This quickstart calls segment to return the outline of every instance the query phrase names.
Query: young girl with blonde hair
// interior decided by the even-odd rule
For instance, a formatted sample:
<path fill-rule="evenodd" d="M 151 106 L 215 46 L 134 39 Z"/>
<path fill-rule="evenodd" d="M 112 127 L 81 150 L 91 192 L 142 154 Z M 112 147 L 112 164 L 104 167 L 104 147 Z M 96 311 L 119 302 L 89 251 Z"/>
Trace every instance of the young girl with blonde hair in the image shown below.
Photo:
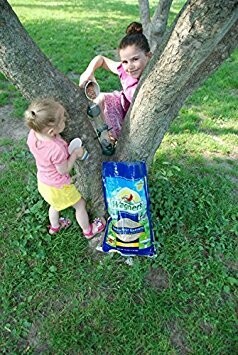
<path fill-rule="evenodd" d="M 85 237 L 89 239 L 102 231 L 105 227 L 105 220 L 101 218 L 96 219 L 90 224 L 85 202 L 80 193 L 72 183 L 69 173 L 73 167 L 76 159 L 80 159 L 84 156 L 84 151 L 83 147 L 74 149 L 71 155 L 69 155 L 67 142 L 59 134 L 64 131 L 67 114 L 63 106 L 58 102 L 52 99 L 41 99 L 33 102 L 25 112 L 25 121 L 30 130 L 27 141 L 28 146 L 36 161 L 37 170 L 38 190 L 46 202 L 50 205 L 49 210 L 49 221 L 50 219 L 49 233 L 54 234 L 67 227 L 71 224 L 70 220 L 59 216 L 60 211 L 65 209 L 71 206 L 75 208 L 76 219 L 82 230 Z"/>

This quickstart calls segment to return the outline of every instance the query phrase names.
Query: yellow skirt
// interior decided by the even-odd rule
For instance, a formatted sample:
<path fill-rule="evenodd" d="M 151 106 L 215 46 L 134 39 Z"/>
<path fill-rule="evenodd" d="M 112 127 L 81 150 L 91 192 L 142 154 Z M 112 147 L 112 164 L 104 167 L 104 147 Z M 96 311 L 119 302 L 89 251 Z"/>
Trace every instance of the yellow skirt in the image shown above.
<path fill-rule="evenodd" d="M 74 205 L 75 204 L 81 199 L 81 195 L 79 192 L 73 184 L 68 185 L 64 185 L 60 188 L 53 187 L 45 184 L 39 181 L 38 182 L 38 188 L 39 192 L 46 202 L 54 208 L 55 210 L 60 211 Z"/>

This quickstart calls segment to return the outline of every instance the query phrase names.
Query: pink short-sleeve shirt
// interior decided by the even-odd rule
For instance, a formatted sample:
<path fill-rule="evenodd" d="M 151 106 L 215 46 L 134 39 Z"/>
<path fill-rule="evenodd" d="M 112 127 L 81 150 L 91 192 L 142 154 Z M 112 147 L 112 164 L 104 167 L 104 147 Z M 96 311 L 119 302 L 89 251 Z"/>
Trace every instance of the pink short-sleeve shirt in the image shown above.
<path fill-rule="evenodd" d="M 117 68 L 119 76 L 123 90 L 121 93 L 121 103 L 123 108 L 126 113 L 129 107 L 136 89 L 140 79 L 134 78 L 126 73 L 123 68 L 122 64 L 120 64 Z"/>
<path fill-rule="evenodd" d="M 37 178 L 43 183 L 47 185 L 57 187 L 57 188 L 70 184 L 71 179 L 69 174 L 65 174 L 61 175 L 56 169 L 56 165 L 60 165 L 64 163 L 69 157 L 68 148 L 68 144 L 58 135 L 51 140 L 47 141 L 42 141 L 37 138 L 34 131 L 30 130 L 27 141 L 29 148 L 35 159 L 37 168 Z"/>

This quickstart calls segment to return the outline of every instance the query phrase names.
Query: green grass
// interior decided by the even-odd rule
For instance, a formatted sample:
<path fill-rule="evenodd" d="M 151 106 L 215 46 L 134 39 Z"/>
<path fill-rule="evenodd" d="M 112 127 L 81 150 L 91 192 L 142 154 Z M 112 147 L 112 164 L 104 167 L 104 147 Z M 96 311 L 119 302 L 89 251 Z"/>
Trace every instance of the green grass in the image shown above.
<path fill-rule="evenodd" d="M 80 232 L 71 209 L 65 211 L 74 222 L 69 230 L 53 237 L 46 232 L 47 222 L 47 206 L 39 196 L 37 191 L 34 162 L 27 149 L 25 141 L 15 141 L 10 138 L 0 138 L 0 208 L 1 216 L 0 233 L 1 282 L 0 291 L 0 352 L 8 354 L 134 354 L 235 354 L 237 339 L 235 310 L 237 294 L 237 177 L 237 103 L 238 76 L 236 71 L 238 56 L 237 51 L 189 98 L 170 128 L 157 152 L 149 175 L 153 221 L 158 253 L 156 259 L 135 258 L 132 266 L 127 265 L 122 257 L 93 253 Z M 11 0 L 11 4 L 29 33 L 58 69 L 76 80 L 94 55 L 101 52 L 112 57 L 126 24 L 139 18 L 137 0 L 123 1 L 21 1 Z M 20 94 L 0 75 L 0 109 L 9 103 L 15 106 L 12 120 L 21 119 L 26 103 Z M 101 70 L 98 76 L 102 90 L 112 90 L 118 88 L 118 80 Z M 172 21 L 182 2 L 175 1 L 171 16 Z"/>

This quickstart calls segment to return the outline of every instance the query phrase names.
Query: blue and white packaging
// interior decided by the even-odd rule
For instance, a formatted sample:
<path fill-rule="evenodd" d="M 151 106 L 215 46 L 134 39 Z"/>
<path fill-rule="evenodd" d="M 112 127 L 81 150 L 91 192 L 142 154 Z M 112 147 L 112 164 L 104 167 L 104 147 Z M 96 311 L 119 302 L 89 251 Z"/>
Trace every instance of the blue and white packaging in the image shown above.
<path fill-rule="evenodd" d="M 150 206 L 148 188 L 146 165 L 144 162 L 104 162 L 102 172 L 104 198 L 109 217 L 102 246 L 103 252 L 117 252 L 123 255 L 130 256 L 142 256 L 153 257 L 156 253 L 154 242 L 154 237 L 150 213 Z"/>

